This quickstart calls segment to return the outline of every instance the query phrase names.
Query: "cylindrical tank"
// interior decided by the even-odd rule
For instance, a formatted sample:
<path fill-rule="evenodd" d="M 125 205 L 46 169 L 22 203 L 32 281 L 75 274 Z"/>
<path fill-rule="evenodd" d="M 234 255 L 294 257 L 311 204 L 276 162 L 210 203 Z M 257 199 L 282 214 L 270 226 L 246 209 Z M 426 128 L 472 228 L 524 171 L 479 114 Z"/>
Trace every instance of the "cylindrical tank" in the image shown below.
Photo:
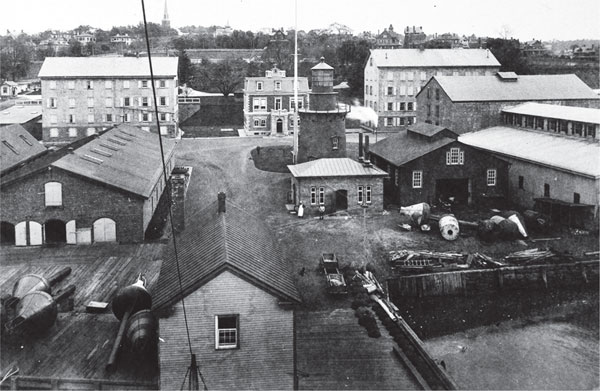
<path fill-rule="evenodd" d="M 20 299 L 28 293 L 36 291 L 50 293 L 50 285 L 47 280 L 43 277 L 35 274 L 27 274 L 19 279 L 15 284 L 13 288 L 12 296 L 18 299 Z"/>
<path fill-rule="evenodd" d="M 51 295 L 42 291 L 33 291 L 24 295 L 20 300 L 16 308 L 15 318 L 6 325 L 7 329 L 13 330 L 21 327 L 30 332 L 43 332 L 52 326 L 56 320 L 57 316 L 57 306 Z"/>
<path fill-rule="evenodd" d="M 453 215 L 445 215 L 440 218 L 439 222 L 439 226 L 440 232 L 443 238 L 447 240 L 452 241 L 457 239 L 460 233 L 458 221 Z"/>
<path fill-rule="evenodd" d="M 149 309 L 145 309 L 135 313 L 129 318 L 126 335 L 129 345 L 133 351 L 141 353 L 153 351 L 156 347 L 158 335 L 157 334 L 157 322 L 155 317 Z"/>

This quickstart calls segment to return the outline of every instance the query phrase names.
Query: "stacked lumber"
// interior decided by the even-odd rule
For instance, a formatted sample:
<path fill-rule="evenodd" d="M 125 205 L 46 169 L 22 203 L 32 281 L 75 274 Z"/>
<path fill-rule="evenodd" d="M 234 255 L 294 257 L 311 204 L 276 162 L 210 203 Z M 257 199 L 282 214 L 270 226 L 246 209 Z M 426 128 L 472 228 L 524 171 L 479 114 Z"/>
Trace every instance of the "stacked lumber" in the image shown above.
<path fill-rule="evenodd" d="M 467 262 L 471 267 L 490 268 L 496 268 L 506 266 L 506 264 L 493 260 L 492 258 L 484 254 L 478 253 L 468 255 Z"/>
<path fill-rule="evenodd" d="M 504 257 L 504 261 L 511 263 L 528 264 L 555 257 L 555 253 L 549 250 L 543 250 L 536 248 L 532 248 L 534 249 L 529 249 L 512 253 Z"/>

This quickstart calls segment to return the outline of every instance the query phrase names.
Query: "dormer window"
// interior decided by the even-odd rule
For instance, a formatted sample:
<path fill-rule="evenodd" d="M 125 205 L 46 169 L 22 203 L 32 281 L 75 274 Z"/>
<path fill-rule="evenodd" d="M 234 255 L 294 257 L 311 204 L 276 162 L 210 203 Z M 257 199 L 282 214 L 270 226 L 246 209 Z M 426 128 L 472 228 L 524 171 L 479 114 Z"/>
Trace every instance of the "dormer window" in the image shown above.
<path fill-rule="evenodd" d="M 257 83 L 256 81 L 256 90 L 258 91 L 262 91 L 263 89 L 263 83 L 262 81 L 258 81 Z"/>

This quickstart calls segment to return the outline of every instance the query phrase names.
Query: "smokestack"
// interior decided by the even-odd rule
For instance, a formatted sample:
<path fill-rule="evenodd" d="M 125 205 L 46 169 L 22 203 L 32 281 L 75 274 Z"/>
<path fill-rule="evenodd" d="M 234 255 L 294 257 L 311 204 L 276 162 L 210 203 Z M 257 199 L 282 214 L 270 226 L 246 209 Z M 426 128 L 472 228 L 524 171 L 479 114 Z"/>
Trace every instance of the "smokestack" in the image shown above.
<path fill-rule="evenodd" d="M 219 192 L 218 195 L 218 213 L 225 213 L 226 211 L 226 194 L 222 192 Z"/>
<path fill-rule="evenodd" d="M 363 161 L 363 135 L 364 134 L 360 133 L 358 135 L 358 141 L 359 145 L 358 146 L 358 161 L 361 162 Z"/>
<path fill-rule="evenodd" d="M 367 135 L 365 135 L 364 146 L 364 159 L 365 163 L 369 163 L 370 162 L 369 155 L 369 136 Z"/>

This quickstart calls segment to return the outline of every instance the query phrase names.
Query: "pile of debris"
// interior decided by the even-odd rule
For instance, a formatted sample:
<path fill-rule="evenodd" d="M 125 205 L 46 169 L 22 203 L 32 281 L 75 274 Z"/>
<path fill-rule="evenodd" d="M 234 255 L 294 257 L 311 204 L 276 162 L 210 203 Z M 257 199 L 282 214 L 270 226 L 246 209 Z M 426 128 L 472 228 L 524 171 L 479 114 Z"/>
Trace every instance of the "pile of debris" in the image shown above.
<path fill-rule="evenodd" d="M 483 240 L 490 241 L 495 241 L 499 238 L 507 240 L 527 238 L 527 233 L 525 229 L 525 221 L 519 213 L 514 211 L 507 211 L 502 213 L 495 215 L 488 219 L 483 220 L 478 223 L 478 234 Z"/>
<path fill-rule="evenodd" d="M 398 250 L 389 252 L 390 260 L 392 267 L 404 271 L 413 271 L 442 270 L 447 271 L 452 270 L 465 269 L 469 267 L 467 263 L 467 258 L 466 254 L 446 252 L 436 252 L 425 250 Z"/>
<path fill-rule="evenodd" d="M 507 263 L 522 265 L 536 263 L 540 261 L 546 261 L 553 258 L 556 259 L 557 255 L 554 251 L 550 250 L 543 250 L 536 248 L 532 248 L 534 249 L 529 249 L 512 253 L 505 256 L 504 259 Z"/>
<path fill-rule="evenodd" d="M 490 257 L 484 254 L 478 253 L 469 254 L 467 258 L 467 263 L 470 267 L 477 268 L 496 268 L 506 266 L 504 263 L 494 260 Z"/>

